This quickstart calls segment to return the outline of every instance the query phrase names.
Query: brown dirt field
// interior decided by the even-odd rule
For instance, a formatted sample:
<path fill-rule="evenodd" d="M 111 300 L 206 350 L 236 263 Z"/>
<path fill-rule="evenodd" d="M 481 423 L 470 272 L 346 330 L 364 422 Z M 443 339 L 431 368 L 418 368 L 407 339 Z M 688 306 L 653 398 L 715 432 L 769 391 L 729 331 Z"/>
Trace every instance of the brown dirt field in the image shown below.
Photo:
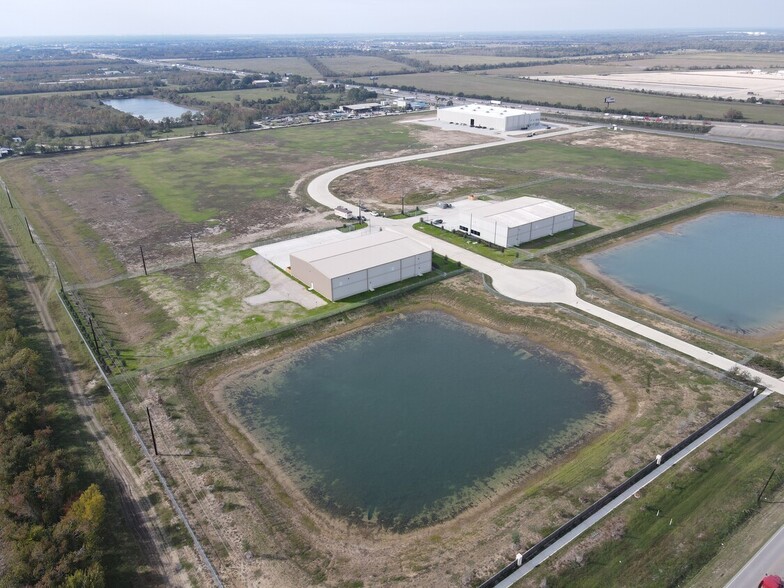
<path fill-rule="evenodd" d="M 495 185 L 493 180 L 427 168 L 415 165 L 401 164 L 368 169 L 345 175 L 335 180 L 331 186 L 332 191 L 340 197 L 353 199 L 361 193 L 363 202 L 371 208 L 393 214 L 400 211 L 401 199 L 405 194 L 405 202 L 409 206 L 424 202 L 431 202 L 448 195 L 452 196 L 457 192 L 471 192 Z"/>
<path fill-rule="evenodd" d="M 160 398 L 161 417 L 172 421 L 169 446 L 185 447 L 190 439 L 193 455 L 166 457 L 179 463 L 169 471 L 176 480 L 186 477 L 194 495 L 211 491 L 225 502 L 214 529 L 205 531 L 222 537 L 228 585 L 296 586 L 309 584 L 301 569 L 330 586 L 361 579 L 366 585 L 437 586 L 464 586 L 496 570 L 519 550 L 616 484 L 629 471 L 644 464 L 653 448 L 668 447 L 739 396 L 740 391 L 718 382 L 662 352 L 593 322 L 584 322 L 563 308 L 504 303 L 484 291 L 479 275 L 469 274 L 384 305 L 351 312 L 350 320 L 332 319 L 293 334 L 277 345 L 271 344 L 160 378 L 150 377 L 148 398 Z M 425 309 L 443 310 L 480 326 L 523 337 L 563 355 L 586 371 L 586 377 L 602 382 L 615 400 L 601 434 L 561 453 L 556 463 L 543 463 L 508 484 L 507 490 L 479 499 L 476 505 L 449 522 L 398 535 L 371 525 L 348 525 L 315 507 L 280 469 L 263 447 L 243 432 L 222 401 L 221 392 L 228 377 L 288 354 L 318 339 L 334 336 L 394 314 Z M 219 477 L 229 480 L 231 491 L 208 490 Z M 197 505 L 211 514 L 221 503 L 204 499 Z M 225 500 L 242 506 L 226 511 Z M 512 533 L 520 533 L 520 544 L 512 544 Z"/>

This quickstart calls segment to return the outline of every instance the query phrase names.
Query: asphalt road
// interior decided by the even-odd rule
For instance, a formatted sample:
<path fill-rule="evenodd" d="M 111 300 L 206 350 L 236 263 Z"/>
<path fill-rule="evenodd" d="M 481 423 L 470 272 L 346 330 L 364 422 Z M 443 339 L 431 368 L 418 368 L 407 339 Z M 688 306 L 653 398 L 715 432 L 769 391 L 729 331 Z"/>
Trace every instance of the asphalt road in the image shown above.
<path fill-rule="evenodd" d="M 784 577 L 784 526 L 782 526 L 773 536 L 735 576 L 726 584 L 725 588 L 745 588 L 756 587 L 766 574 L 775 574 Z"/>

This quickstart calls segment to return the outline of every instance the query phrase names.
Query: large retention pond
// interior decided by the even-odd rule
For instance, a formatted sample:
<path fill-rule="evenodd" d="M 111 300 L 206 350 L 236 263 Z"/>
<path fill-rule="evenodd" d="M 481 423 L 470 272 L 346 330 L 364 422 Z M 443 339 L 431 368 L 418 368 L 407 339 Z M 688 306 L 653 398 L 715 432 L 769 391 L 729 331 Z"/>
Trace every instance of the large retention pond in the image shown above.
<path fill-rule="evenodd" d="M 672 230 L 659 232 L 588 257 L 602 273 L 637 292 L 652 296 L 659 302 L 693 318 L 734 332 L 757 332 L 769 329 L 784 328 L 784 217 L 738 212 L 717 212 L 677 225 Z"/>
<path fill-rule="evenodd" d="M 181 107 L 175 104 L 149 97 L 139 97 L 137 98 L 127 98 L 103 100 L 104 104 L 116 109 L 130 114 L 136 117 L 142 116 L 149 121 L 158 122 L 167 117 L 174 118 L 178 118 L 186 112 L 198 112 L 193 110 Z"/>
<path fill-rule="evenodd" d="M 270 449 L 283 467 L 314 501 L 334 513 L 358 520 L 369 520 L 399 530 L 448 518 L 520 476 L 524 470 L 589 431 L 597 429 L 610 400 L 599 384 L 580 382 L 581 374 L 575 367 L 521 339 L 502 336 L 464 324 L 447 315 L 435 312 L 421 312 L 393 319 L 312 346 L 290 358 L 234 380 L 226 389 L 229 404 L 247 428 Z"/>

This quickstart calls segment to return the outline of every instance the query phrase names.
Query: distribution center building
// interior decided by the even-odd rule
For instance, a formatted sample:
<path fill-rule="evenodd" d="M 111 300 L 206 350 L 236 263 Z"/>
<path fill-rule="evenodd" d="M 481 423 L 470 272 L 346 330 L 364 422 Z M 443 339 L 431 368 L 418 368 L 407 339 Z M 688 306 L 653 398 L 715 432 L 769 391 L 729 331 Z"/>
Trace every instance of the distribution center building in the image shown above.
<path fill-rule="evenodd" d="M 502 247 L 513 247 L 523 243 L 570 229 L 574 226 L 575 210 L 563 205 L 547 200 L 531 197 L 521 197 L 514 199 L 484 204 L 462 212 L 459 217 L 459 230 L 466 234 Z"/>
<path fill-rule="evenodd" d="M 432 270 L 432 249 L 422 243 L 390 230 L 380 232 L 322 245 L 290 254 L 290 266 L 292 275 L 330 300 L 335 301 L 389 284 L 427 273 Z"/>
<path fill-rule="evenodd" d="M 540 112 L 478 104 L 467 104 L 455 107 L 441 108 L 437 109 L 437 120 L 449 123 L 494 130 L 507 131 L 523 130 L 540 125 Z"/>

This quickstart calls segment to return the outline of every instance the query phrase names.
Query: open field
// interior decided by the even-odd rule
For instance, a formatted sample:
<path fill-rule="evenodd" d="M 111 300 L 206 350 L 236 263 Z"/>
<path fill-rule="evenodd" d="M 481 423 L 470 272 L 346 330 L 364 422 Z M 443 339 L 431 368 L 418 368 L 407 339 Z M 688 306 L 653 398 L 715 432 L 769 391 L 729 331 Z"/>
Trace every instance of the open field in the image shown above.
<path fill-rule="evenodd" d="M 712 144 L 690 139 L 657 136 L 643 133 L 600 130 L 563 138 L 494 147 L 478 152 L 360 171 L 341 177 L 332 184 L 335 192 L 350 198 L 352 194 L 362 193 L 364 202 L 386 211 L 399 210 L 401 194 L 405 194 L 407 206 L 432 203 L 438 200 L 459 198 L 471 194 L 503 199 L 529 195 L 553 199 L 576 209 L 579 220 L 607 229 L 615 229 L 673 209 L 697 202 L 709 196 L 736 193 L 766 196 L 778 194 L 784 185 L 784 176 L 780 169 L 784 156 L 777 151 Z"/>
<path fill-rule="evenodd" d="M 514 76 L 555 75 L 593 75 L 635 73 L 660 70 L 673 71 L 700 70 L 711 70 L 715 68 L 762 68 L 778 69 L 784 66 L 784 59 L 775 54 L 723 53 L 719 52 L 701 53 L 691 52 L 671 53 L 671 54 L 637 58 L 600 57 L 587 59 L 574 59 L 546 65 L 516 68 L 488 69 L 483 73 Z"/>
<path fill-rule="evenodd" d="M 605 109 L 604 99 L 609 93 L 604 89 L 519 79 L 519 76 L 507 77 L 504 70 L 497 70 L 498 75 L 476 73 L 434 72 L 423 74 L 402 74 L 383 77 L 377 82 L 391 87 L 404 86 L 413 86 L 422 91 L 452 94 L 463 93 L 467 95 L 488 96 L 525 103 L 544 104 L 567 107 L 587 107 Z M 771 124 L 784 124 L 784 106 L 762 105 L 691 98 L 663 96 L 618 90 L 611 93 L 617 101 L 609 111 L 627 109 L 633 112 L 658 114 L 676 117 L 701 117 L 721 120 L 730 108 L 738 109 L 747 121 L 762 121 Z M 362 79 L 366 84 L 371 80 Z"/>
<path fill-rule="evenodd" d="M 638 500 L 633 499 L 593 529 L 590 535 L 582 538 L 515 585 L 538 587 L 546 576 L 548 586 L 572 586 L 601 587 L 615 584 L 621 577 L 634 577 L 635 586 L 681 586 L 717 554 L 724 555 L 723 543 L 741 524 L 759 510 L 756 499 L 771 470 L 782 466 L 784 422 L 784 406 L 778 398 L 771 397 L 697 452 L 644 490 Z M 768 490 L 773 494 L 783 478 L 779 476 Z M 719 585 L 728 580 L 728 575 L 716 584 L 714 579 L 708 585 Z"/>
<path fill-rule="evenodd" d="M 354 76 L 359 75 L 376 75 L 381 72 L 398 72 L 412 71 L 412 68 L 404 64 L 379 57 L 374 56 L 352 55 L 344 56 L 321 56 L 317 58 L 331 70 L 340 75 Z"/>
<path fill-rule="evenodd" d="M 32 220 L 47 242 L 59 245 L 53 250 L 61 262 L 61 268 L 69 282 L 95 282 L 142 269 L 138 246 L 143 246 L 149 268 L 180 262 L 189 256 L 189 235 L 193 235 L 200 256 L 216 251 L 230 251 L 278 234 L 308 232 L 335 225 L 310 209 L 311 202 L 289 192 L 296 180 L 305 174 L 348 161 L 429 150 L 465 136 L 407 124 L 397 124 L 406 118 L 386 118 L 245 133 L 236 135 L 169 142 L 108 151 L 87 152 L 52 158 L 25 158 L 7 162 L 2 172 L 13 194 L 18 194 Z"/>
<path fill-rule="evenodd" d="M 512 56 L 504 56 L 473 54 L 468 54 L 449 52 L 413 52 L 406 54 L 406 57 L 422 61 L 426 61 L 435 66 L 452 67 L 486 65 L 491 66 L 496 64 L 520 62 L 525 61 L 550 61 L 550 59 L 543 58 Z"/>
<path fill-rule="evenodd" d="M 241 71 L 246 71 L 262 73 L 294 74 L 312 78 L 319 78 L 320 74 L 304 58 L 296 57 L 275 57 L 271 58 L 249 58 L 218 60 L 201 60 L 189 62 L 190 65 L 209 67 Z"/>
<path fill-rule="evenodd" d="M 644 72 L 632 74 L 618 73 L 591 75 L 540 75 L 535 77 L 542 81 L 599 87 L 615 90 L 624 89 L 675 95 L 688 95 L 745 101 L 749 96 L 771 100 L 784 100 L 784 76 L 774 72 L 756 73 L 749 71 L 723 71 L 690 71 Z"/>

